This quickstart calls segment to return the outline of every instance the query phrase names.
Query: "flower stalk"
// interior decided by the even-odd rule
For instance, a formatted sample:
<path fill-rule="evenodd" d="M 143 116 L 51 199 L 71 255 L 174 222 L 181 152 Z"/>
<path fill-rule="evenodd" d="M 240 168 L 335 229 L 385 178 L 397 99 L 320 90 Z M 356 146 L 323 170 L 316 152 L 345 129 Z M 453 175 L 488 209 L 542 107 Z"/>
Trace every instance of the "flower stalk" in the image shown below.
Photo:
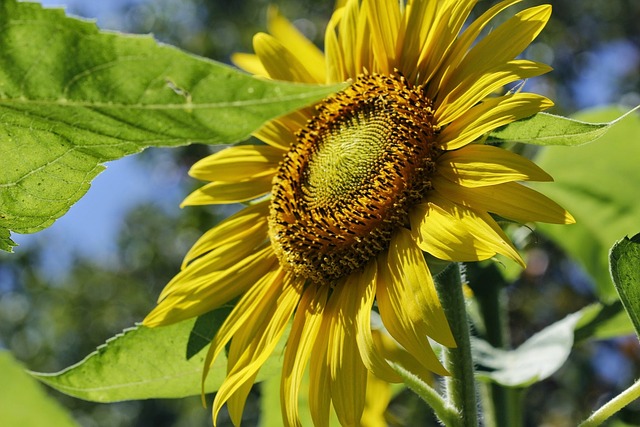
<path fill-rule="evenodd" d="M 506 300 L 504 290 L 507 284 L 495 263 L 482 266 L 475 264 L 469 265 L 468 275 L 469 283 L 478 304 L 479 312 L 484 331 L 484 339 L 495 348 L 507 349 L 509 344 L 509 333 L 508 329 Z M 488 383 L 483 385 L 482 391 L 484 415 L 484 421 L 487 426 L 493 427 L 502 426 L 519 427 L 523 425 L 522 407 L 525 390 L 511 387 L 506 387 L 496 383 Z"/>
<path fill-rule="evenodd" d="M 448 402 L 433 388 L 423 381 L 417 376 L 400 365 L 396 363 L 390 362 L 393 369 L 403 378 L 405 385 L 417 394 L 425 402 L 429 405 L 438 419 L 446 426 L 455 426 L 459 425 L 458 418 L 458 410 Z"/>
<path fill-rule="evenodd" d="M 451 375 L 445 379 L 446 391 L 448 403 L 459 410 L 459 422 L 455 425 L 467 427 L 478 426 L 478 407 L 470 340 L 470 334 L 464 297 L 462 288 L 461 271 L 458 263 L 452 263 L 435 278 L 436 288 L 451 329 L 456 341 L 457 348 L 443 348 L 444 360 L 444 365 Z"/>
<path fill-rule="evenodd" d="M 581 423 L 578 427 L 593 427 L 598 426 L 605 422 L 609 418 L 640 396 L 640 380 L 638 380 L 630 387 L 614 398 L 592 414 L 589 418 Z"/>

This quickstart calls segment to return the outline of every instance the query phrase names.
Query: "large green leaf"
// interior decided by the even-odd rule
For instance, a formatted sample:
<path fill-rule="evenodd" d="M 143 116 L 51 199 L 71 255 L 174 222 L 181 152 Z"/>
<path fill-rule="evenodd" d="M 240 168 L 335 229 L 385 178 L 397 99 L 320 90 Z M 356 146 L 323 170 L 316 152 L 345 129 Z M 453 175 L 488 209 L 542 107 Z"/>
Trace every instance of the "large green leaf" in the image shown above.
<path fill-rule="evenodd" d="M 0 248 L 7 250 L 13 245 L 7 232 L 32 233 L 49 226 L 87 191 L 93 178 L 104 169 L 103 163 L 140 151 L 148 146 L 174 146 L 197 142 L 212 144 L 227 143 L 243 140 L 268 120 L 316 101 L 338 88 L 333 87 L 302 85 L 258 79 L 212 61 L 190 55 L 172 47 L 158 44 L 149 36 L 136 36 L 97 31 L 96 24 L 66 17 L 62 10 L 44 9 L 38 4 L 5 0 L 0 3 L 0 174 Z"/>
<path fill-rule="evenodd" d="M 219 316 L 205 316 L 205 322 L 209 322 L 209 329 L 201 322 L 194 330 L 195 318 L 164 327 L 150 328 L 139 326 L 129 329 L 109 340 L 81 362 L 55 374 L 31 373 L 37 378 L 52 387 L 66 394 L 86 400 L 101 402 L 154 398 L 177 398 L 199 394 L 201 390 L 201 378 L 204 360 L 208 345 L 190 358 L 185 357 L 193 351 L 193 333 L 200 335 L 203 340 L 210 341 L 219 325 Z M 226 376 L 226 358 L 224 354 L 219 357 L 209 373 L 205 387 L 206 392 L 216 391 Z M 284 345 L 282 342 L 261 370 L 258 381 L 270 376 L 279 369 Z M 220 308 L 220 313 L 227 313 L 229 308 Z"/>
<path fill-rule="evenodd" d="M 0 351 L 0 370 L 3 384 L 0 388 L 0 426 L 38 427 L 46 426 L 71 427 L 77 425 L 66 411 L 54 400 L 47 396 L 41 385 L 27 374 L 22 366 L 17 363 L 8 351 Z"/>
<path fill-rule="evenodd" d="M 580 263 L 587 272 L 594 278 L 599 296 L 605 303 L 618 299 L 609 275 L 608 258 L 609 249 L 620 236 L 635 234 L 640 220 L 640 199 L 637 193 L 640 186 L 640 144 L 637 139 L 640 134 L 640 117 L 634 113 L 620 121 L 596 142 L 578 147 L 545 147 L 536 161 L 539 165 L 553 176 L 556 182 L 536 184 L 535 188 L 544 193 L 569 210 L 576 219 L 577 223 L 569 226 L 538 224 L 539 229 L 552 238 Z M 621 111 L 614 108 L 579 113 L 578 119 L 595 122 L 608 122 L 621 115 Z"/>
<path fill-rule="evenodd" d="M 625 308 L 635 327 L 636 334 L 640 337 L 640 234 L 637 234 L 630 239 L 626 237 L 614 245 L 610 254 L 611 273 L 616 289 Z"/>
<path fill-rule="evenodd" d="M 510 351 L 494 348 L 484 340 L 474 339 L 472 347 L 474 362 L 482 366 L 476 373 L 480 379 L 495 382 L 505 386 L 516 387 L 524 387 L 547 378 L 559 369 L 567 359 L 571 351 L 574 340 L 574 328 L 585 313 L 579 312 L 570 315 L 546 328 L 534 335 L 516 349 Z"/>
<path fill-rule="evenodd" d="M 521 142 L 530 144 L 543 145 L 575 146 L 594 141 L 602 136 L 616 123 L 639 108 L 639 106 L 621 116 L 607 122 L 596 122 L 586 121 L 545 113 L 540 113 L 525 119 L 514 122 L 491 133 L 488 137 L 487 142 L 492 143 Z"/>

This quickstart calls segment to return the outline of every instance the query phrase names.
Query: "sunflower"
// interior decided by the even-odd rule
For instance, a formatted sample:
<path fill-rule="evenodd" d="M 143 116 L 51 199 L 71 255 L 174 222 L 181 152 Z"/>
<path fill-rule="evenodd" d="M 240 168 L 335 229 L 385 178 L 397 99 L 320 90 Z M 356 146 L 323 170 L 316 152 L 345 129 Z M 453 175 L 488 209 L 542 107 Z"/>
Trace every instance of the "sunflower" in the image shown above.
<path fill-rule="evenodd" d="M 232 146 L 195 163 L 189 175 L 210 182 L 187 197 L 184 206 L 246 202 L 246 207 L 203 235 L 185 257 L 182 269 L 161 293 L 158 305 L 144 320 L 144 326 L 161 326 L 200 315 L 237 298 L 237 304 L 215 336 L 205 361 L 204 374 L 229 343 L 227 375 L 214 400 L 214 421 L 221 406 L 227 403 L 233 422 L 239 423 L 245 400 L 259 370 L 289 326 L 281 380 L 282 411 L 285 425 L 299 425 L 297 402 L 303 373 L 309 367 L 311 414 L 316 425 L 327 425 L 331 404 L 343 425 L 358 425 L 364 408 L 368 374 L 393 383 L 401 380 L 387 361 L 392 360 L 419 371 L 447 375 L 428 339 L 452 348 L 455 344 L 423 253 L 448 262 L 479 261 L 501 254 L 524 266 L 523 260 L 493 217 L 497 216 L 520 222 L 572 223 L 573 219 L 565 209 L 518 181 L 552 181 L 551 177 L 530 161 L 502 148 L 482 144 L 483 136 L 501 126 L 532 115 L 553 105 L 544 96 L 518 91 L 499 94 L 505 85 L 549 72 L 550 66 L 516 57 L 535 39 L 550 17 L 551 7 L 544 5 L 523 10 L 479 37 L 495 16 L 519 0 L 507 0 L 496 4 L 463 29 L 476 0 L 347 0 L 335 11 L 327 25 L 323 53 L 274 10 L 269 16 L 269 33 L 254 36 L 254 54 L 236 54 L 233 61 L 244 70 L 267 78 L 317 84 L 351 82 L 347 88 L 314 105 L 268 123 L 254 135 L 264 143 Z M 372 327 L 372 316 L 380 319 L 384 328 Z"/>

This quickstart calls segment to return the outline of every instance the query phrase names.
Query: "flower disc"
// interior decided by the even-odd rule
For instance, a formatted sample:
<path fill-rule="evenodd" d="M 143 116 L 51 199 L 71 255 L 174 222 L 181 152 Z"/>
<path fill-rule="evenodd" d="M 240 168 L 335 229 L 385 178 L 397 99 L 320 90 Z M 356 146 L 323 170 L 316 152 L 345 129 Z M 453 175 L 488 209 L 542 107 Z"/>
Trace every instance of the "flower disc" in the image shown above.
<path fill-rule="evenodd" d="M 433 145 L 437 128 L 433 122 L 432 105 L 425 95 L 421 86 L 411 86 L 401 74 L 386 75 L 360 75 L 349 88 L 325 100 L 317 107 L 318 113 L 297 135 L 297 140 L 283 160 L 273 182 L 269 227 L 272 246 L 282 265 L 299 275 L 320 283 L 330 284 L 362 266 L 370 259 L 386 248 L 395 228 L 404 224 L 410 207 L 420 201 L 431 185 L 430 179 L 439 150 Z"/>

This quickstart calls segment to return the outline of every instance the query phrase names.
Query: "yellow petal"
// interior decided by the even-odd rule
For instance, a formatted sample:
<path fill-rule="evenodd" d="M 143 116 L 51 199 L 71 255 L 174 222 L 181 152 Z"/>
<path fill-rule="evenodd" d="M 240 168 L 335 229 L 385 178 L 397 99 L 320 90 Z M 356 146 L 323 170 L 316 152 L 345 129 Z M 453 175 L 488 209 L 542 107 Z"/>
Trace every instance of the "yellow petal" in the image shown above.
<path fill-rule="evenodd" d="M 328 83 L 332 83 L 346 81 L 349 77 L 347 73 L 344 57 L 337 33 L 337 27 L 342 18 L 344 12 L 344 8 L 340 8 L 335 11 L 328 23 L 325 33 L 325 42 L 324 40 L 326 59 L 326 74 L 328 79 Z"/>
<path fill-rule="evenodd" d="M 485 212 L 476 211 L 464 206 L 456 204 L 432 192 L 428 198 L 428 202 L 415 206 L 410 213 L 410 219 L 413 235 L 419 247 L 423 250 L 441 259 L 451 261 L 475 261 L 484 260 L 492 257 L 497 253 L 503 254 L 524 266 L 524 262 L 505 234 L 490 216 Z"/>
<path fill-rule="evenodd" d="M 442 66 L 446 65 L 446 59 L 447 53 L 452 47 L 458 35 L 475 4 L 477 0 L 468 0 L 464 1 L 454 0 L 441 0 L 437 2 L 437 14 L 427 36 L 427 40 L 421 50 L 417 65 L 419 76 L 418 82 L 422 84 L 429 82 Z M 408 27 L 407 31 L 412 31 Z"/>
<path fill-rule="evenodd" d="M 245 324 L 258 325 L 262 320 L 270 302 L 276 298 L 275 292 L 279 291 L 282 286 L 281 284 L 285 276 L 281 268 L 279 268 L 267 273 L 252 286 L 247 291 L 240 299 L 233 309 L 229 314 L 215 336 L 208 350 L 204 363 L 204 367 L 202 375 L 202 387 L 204 385 L 210 369 L 221 352 L 237 332 L 241 329 L 246 328 Z"/>
<path fill-rule="evenodd" d="M 397 0 L 370 0 L 368 1 L 363 1 L 363 8 L 369 20 L 369 24 L 371 29 L 371 43 L 373 56 L 377 66 L 376 72 L 384 74 L 389 74 L 397 66 L 396 59 L 396 46 L 399 30 L 401 18 Z"/>
<path fill-rule="evenodd" d="M 271 291 L 261 303 L 254 314 L 254 318 L 235 334 L 228 350 L 227 377 L 232 378 L 234 373 L 238 373 L 235 379 L 239 382 L 235 386 L 230 383 L 230 395 L 227 401 L 227 406 L 234 425 L 240 425 L 246 400 L 256 379 L 259 370 L 275 348 L 289 324 L 289 320 L 300 296 L 298 291 L 302 291 L 302 282 L 287 274 L 283 280 L 272 287 Z"/>
<path fill-rule="evenodd" d="M 206 181 L 241 181 L 258 177 L 267 176 L 272 176 L 276 172 L 279 161 L 283 158 L 284 152 L 276 148 L 266 145 L 240 145 L 227 148 L 204 158 L 195 163 L 189 171 L 189 175 L 194 178 Z"/>
<path fill-rule="evenodd" d="M 543 96 L 527 93 L 517 93 L 488 99 L 468 110 L 462 117 L 446 126 L 437 138 L 442 148 L 449 150 L 453 150 L 461 147 L 477 139 L 491 131 L 499 127 L 532 115 L 552 106 L 552 102 Z M 436 116 L 440 113 L 436 111 Z"/>
<path fill-rule="evenodd" d="M 421 50 L 428 45 L 427 40 L 430 36 L 430 32 L 433 28 L 436 17 L 438 2 L 432 1 L 409 1 L 406 6 L 403 18 L 403 35 L 400 58 L 399 56 L 400 65 L 399 69 L 406 73 L 406 77 L 411 81 L 416 81 L 419 72 L 417 65 Z"/>
<path fill-rule="evenodd" d="M 445 316 L 439 301 L 432 278 L 422 254 L 407 230 L 400 228 L 392 238 L 388 251 L 381 254 L 378 264 L 379 274 L 376 295 L 381 318 L 386 328 L 393 337 L 429 370 L 442 375 L 448 374 L 435 355 L 429 344 L 428 336 L 448 346 L 456 346 Z"/>
<path fill-rule="evenodd" d="M 329 300 L 325 314 L 325 318 L 330 322 L 327 358 L 331 376 L 330 388 L 333 405 L 341 425 L 357 425 L 361 418 L 365 403 L 366 397 L 367 371 L 360 356 L 357 343 L 356 318 L 355 305 L 353 301 L 354 296 L 349 288 L 349 280 L 341 286 L 336 286 Z M 362 297 L 355 294 L 355 298 Z"/>
<path fill-rule="evenodd" d="M 361 420 L 360 425 L 367 427 L 387 427 L 388 425 L 385 416 L 386 411 L 391 399 L 391 391 L 389 383 L 376 377 L 369 372 L 367 382 L 367 389 L 365 406 Z"/>
<path fill-rule="evenodd" d="M 267 274 L 245 293 L 228 316 L 216 334 L 208 350 L 204 363 L 201 382 L 203 397 L 205 391 L 204 387 L 207 376 L 214 362 L 230 340 L 241 330 L 246 332 L 252 326 L 260 325 L 266 323 L 267 309 L 271 303 L 275 303 L 282 287 L 282 282 L 285 276 L 280 268 Z M 239 423 L 246 398 L 255 379 L 255 374 L 253 380 L 242 385 L 228 400 L 229 412 L 237 426 Z M 228 372 L 233 368 L 238 360 L 237 346 L 239 340 L 244 344 L 248 338 L 246 333 L 242 337 L 239 333 L 234 350 L 233 359 L 228 361 L 227 368 Z M 252 334 L 255 335 L 255 329 Z"/>
<path fill-rule="evenodd" d="M 346 5 L 338 26 L 338 39 L 341 44 L 344 64 L 348 77 L 352 78 L 362 73 L 366 70 L 370 71 L 374 70 L 370 31 L 367 20 L 367 15 L 363 11 L 358 1 L 350 1 Z"/>
<path fill-rule="evenodd" d="M 259 139 L 271 146 L 287 152 L 289 148 L 296 140 L 295 132 L 306 125 L 307 120 L 313 115 L 309 109 L 303 109 L 275 120 L 270 121 L 253 134 Z"/>
<path fill-rule="evenodd" d="M 391 361 L 403 367 L 417 376 L 427 383 L 434 384 L 434 377 L 431 371 L 427 370 L 418 360 L 405 349 L 394 339 L 390 336 L 388 332 L 381 327 L 372 330 L 373 338 L 377 350 L 384 359 Z"/>
<path fill-rule="evenodd" d="M 193 279 L 174 286 L 172 292 L 166 295 L 162 301 L 144 318 L 143 325 L 151 327 L 170 324 L 201 315 L 214 309 L 243 293 L 277 264 L 277 260 L 271 247 L 267 247 L 227 269 L 213 274 L 200 280 Z"/>
<path fill-rule="evenodd" d="M 309 407 L 314 426 L 321 427 L 328 427 L 330 414 L 331 396 L 330 392 L 331 376 L 328 355 L 328 344 L 332 323 L 328 320 L 327 309 L 325 308 L 321 325 L 314 344 L 310 359 L 309 379 L 310 383 L 309 392 Z"/>
<path fill-rule="evenodd" d="M 451 73 L 455 71 L 480 33 L 491 20 L 498 14 L 505 9 L 522 0 L 504 0 L 489 9 L 479 17 L 469 24 L 469 25 L 459 37 L 449 51 L 442 67 L 439 69 L 430 87 L 434 87 L 427 92 L 433 99 L 439 89 L 444 88 Z M 455 88 L 455 84 L 450 86 Z"/>
<path fill-rule="evenodd" d="M 559 224 L 571 224 L 576 222 L 569 212 L 547 197 L 523 185 L 516 183 L 508 183 L 476 188 L 465 188 L 440 177 L 434 177 L 433 184 L 436 191 L 459 204 L 485 211 L 492 212 L 503 217 L 522 222 L 545 222 Z"/>
<path fill-rule="evenodd" d="M 472 48 L 452 72 L 447 82 L 441 89 L 444 93 L 448 93 L 471 75 L 483 74 L 487 70 L 512 60 L 522 52 L 537 36 L 547 23 L 551 13 L 551 5 L 541 5 L 520 12 L 492 31 Z"/>
<path fill-rule="evenodd" d="M 186 290 L 187 288 L 194 289 L 201 287 L 214 280 L 228 269 L 240 263 L 244 262 L 245 259 L 253 257 L 260 249 L 265 247 L 268 238 L 266 233 L 256 233 L 247 235 L 242 239 L 233 239 L 219 246 L 204 254 L 192 262 L 179 272 L 164 288 L 159 297 L 159 301 L 163 300 L 167 295 L 174 292 L 178 289 Z"/>
<path fill-rule="evenodd" d="M 265 200 L 243 209 L 225 220 L 202 235 L 191 248 L 184 258 L 181 269 L 185 269 L 188 264 L 197 258 L 209 252 L 233 241 L 243 241 L 246 237 L 259 235 L 260 234 L 267 238 L 266 230 L 269 207 L 269 201 Z"/>
<path fill-rule="evenodd" d="M 515 81 L 534 77 L 550 71 L 551 67 L 544 64 L 526 60 L 513 60 L 500 64 L 494 68 L 470 74 L 453 89 L 441 91 L 442 96 L 436 98 L 435 109 L 439 111 L 440 124 L 444 125 L 456 120 L 472 107 L 485 98 L 506 85 Z"/>
<path fill-rule="evenodd" d="M 373 258 L 362 273 L 352 273 L 345 287 L 351 290 L 352 294 L 350 298 L 357 311 L 357 339 L 358 345 L 363 362 L 367 369 L 375 373 L 378 377 L 390 382 L 400 382 L 402 378 L 393 370 L 382 356 L 382 352 L 374 340 L 371 325 L 372 308 L 376 291 L 377 273 L 377 262 Z"/>
<path fill-rule="evenodd" d="M 237 182 L 223 182 L 219 181 L 210 183 L 196 190 L 186 197 L 180 206 L 190 206 L 214 204 L 224 204 L 237 203 L 252 200 L 262 196 L 270 192 L 272 185 L 272 176 L 268 175 L 249 180 Z"/>
<path fill-rule="evenodd" d="M 285 47 L 285 45 L 273 36 L 263 33 L 257 33 L 253 39 L 253 46 L 256 53 L 270 77 L 274 79 L 294 82 L 311 83 L 324 83 L 324 81 L 317 81 L 315 77 L 300 60 L 296 54 Z"/>
<path fill-rule="evenodd" d="M 271 34 L 286 47 L 288 51 L 294 53 L 301 63 L 312 77 L 316 83 L 325 83 L 326 79 L 325 70 L 325 63 L 324 56 L 321 50 L 299 32 L 287 19 L 280 15 L 276 7 L 270 7 L 268 11 L 268 29 Z"/>
<path fill-rule="evenodd" d="M 269 357 L 275 348 L 287 327 L 290 319 L 300 298 L 301 287 L 292 280 L 283 280 L 280 288 L 275 293 L 277 297 L 270 306 L 266 307 L 265 322 L 249 325 L 249 328 L 239 330 L 234 337 L 229 352 L 229 363 L 232 367 L 229 371 L 224 381 L 216 393 L 213 406 L 213 416 L 215 420 L 221 408 L 231 397 L 243 387 L 252 385 L 259 370 Z M 230 414 L 239 421 L 239 416 L 242 412 L 246 395 L 230 409 Z"/>
<path fill-rule="evenodd" d="M 289 426 L 301 426 L 298 411 L 298 397 L 303 374 L 312 353 L 313 346 L 317 339 L 323 316 L 329 290 L 329 286 L 309 286 L 303 294 L 296 312 L 285 352 L 282 371 L 281 394 L 281 405 L 283 416 Z"/>
<path fill-rule="evenodd" d="M 239 68 L 253 75 L 264 77 L 269 77 L 269 73 L 267 71 L 264 67 L 258 56 L 254 54 L 242 53 L 235 53 L 231 55 L 231 62 Z"/>
<path fill-rule="evenodd" d="M 466 187 L 481 187 L 505 182 L 529 180 L 536 181 L 553 181 L 552 177 L 531 161 L 510 151 L 488 145 L 472 144 L 458 150 L 446 152 L 438 158 L 436 168 L 437 172 L 449 180 Z"/>

